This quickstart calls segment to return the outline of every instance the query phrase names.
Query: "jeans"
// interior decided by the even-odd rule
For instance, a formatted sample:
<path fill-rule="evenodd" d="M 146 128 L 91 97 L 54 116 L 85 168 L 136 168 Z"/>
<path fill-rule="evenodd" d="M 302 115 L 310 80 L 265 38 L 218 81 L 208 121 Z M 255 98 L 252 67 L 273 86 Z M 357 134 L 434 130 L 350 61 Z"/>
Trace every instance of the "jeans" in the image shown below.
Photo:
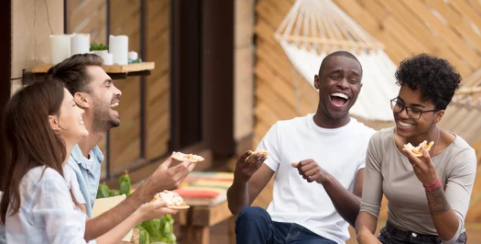
<path fill-rule="evenodd" d="M 267 211 L 259 207 L 245 207 L 238 216 L 236 220 L 236 225 L 235 229 L 236 233 L 236 244 L 294 244 L 298 243 L 307 244 L 336 244 L 335 242 L 322 237 L 297 224 L 291 223 L 282 223 L 273 221 Z"/>
<path fill-rule="evenodd" d="M 408 244 L 406 243 L 413 244 L 442 244 L 442 243 L 439 237 L 434 235 L 427 235 L 417 234 L 413 232 L 409 231 L 404 231 L 397 228 L 389 222 L 387 222 L 385 227 L 381 229 L 381 233 L 378 239 L 384 244 Z M 465 232 L 460 235 L 458 239 L 455 243 L 458 244 L 467 244 L 467 237 Z"/>

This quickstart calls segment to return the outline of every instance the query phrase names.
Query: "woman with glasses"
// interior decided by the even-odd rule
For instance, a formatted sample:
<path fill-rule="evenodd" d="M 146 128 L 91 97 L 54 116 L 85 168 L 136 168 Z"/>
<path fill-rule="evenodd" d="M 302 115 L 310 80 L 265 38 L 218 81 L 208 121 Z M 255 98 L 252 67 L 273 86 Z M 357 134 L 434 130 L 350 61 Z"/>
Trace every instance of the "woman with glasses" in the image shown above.
<path fill-rule="evenodd" d="M 464 221 L 468 209 L 476 171 L 476 157 L 474 151 L 465 140 L 453 133 L 440 129 L 437 125 L 443 117 L 446 109 L 460 83 L 461 77 L 446 60 L 422 54 L 401 62 L 395 75 L 400 89 L 398 96 L 390 101 L 396 127 L 381 130 L 372 136 L 366 158 L 366 172 L 360 213 L 356 222 L 357 238 L 360 243 L 379 243 L 390 244 L 413 243 L 466 243 Z M 378 238 L 374 237 L 383 193 L 388 200 L 388 219 Z M 415 156 L 412 151 L 404 149 L 404 145 L 409 143 L 416 146 L 424 141 L 435 143 L 430 150 L 423 149 L 423 155 L 419 157 Z"/>

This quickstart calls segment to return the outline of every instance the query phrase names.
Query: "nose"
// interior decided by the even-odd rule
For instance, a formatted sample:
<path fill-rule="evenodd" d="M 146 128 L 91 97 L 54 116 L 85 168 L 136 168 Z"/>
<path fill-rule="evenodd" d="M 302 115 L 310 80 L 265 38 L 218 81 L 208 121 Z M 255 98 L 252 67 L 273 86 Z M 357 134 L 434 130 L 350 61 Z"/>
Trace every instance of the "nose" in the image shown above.
<path fill-rule="evenodd" d="M 405 108 L 397 115 L 401 118 L 404 119 L 408 119 L 410 118 L 408 114 L 407 108 Z"/>
<path fill-rule="evenodd" d="M 348 83 L 349 85 L 349 83 L 347 79 L 347 77 L 345 77 L 339 81 L 337 85 L 342 89 L 348 89 L 349 87 Z"/>
<path fill-rule="evenodd" d="M 121 90 L 120 90 L 115 86 L 113 85 L 114 90 L 114 94 L 116 97 L 120 97 L 122 94 Z"/>

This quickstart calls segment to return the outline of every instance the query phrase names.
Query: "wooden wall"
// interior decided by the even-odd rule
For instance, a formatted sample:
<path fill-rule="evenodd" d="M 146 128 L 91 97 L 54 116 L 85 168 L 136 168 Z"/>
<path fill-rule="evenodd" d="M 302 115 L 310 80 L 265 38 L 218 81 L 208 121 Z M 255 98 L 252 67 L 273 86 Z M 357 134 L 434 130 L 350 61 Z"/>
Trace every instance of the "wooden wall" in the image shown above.
<path fill-rule="evenodd" d="M 375 38 L 382 42 L 385 46 L 385 51 L 392 60 L 396 63 L 414 54 L 425 52 L 447 59 L 456 67 L 464 78 L 481 68 L 481 36 L 479 32 L 481 28 L 481 2 L 473 0 L 454 0 L 448 1 L 428 0 L 393 1 L 377 0 L 333 0 L 342 10 Z M 256 16 L 255 33 L 257 37 L 255 59 L 256 57 L 255 72 L 255 133 L 253 143 L 255 147 L 268 130 L 276 121 L 305 115 L 316 111 L 318 100 L 318 94 L 297 72 L 274 37 L 274 33 L 296 0 L 258 0 L 256 4 Z M 271 184 L 257 201 L 257 205 L 266 206 L 271 198 Z M 481 221 L 481 208 L 476 210 L 473 206 L 467 218 L 470 222 Z M 476 203 L 481 197 L 481 187 L 479 179 L 472 200 L 472 204 Z M 377 129 L 393 125 L 390 123 L 381 124 L 364 120 L 365 123 Z"/>
<path fill-rule="evenodd" d="M 145 139 L 146 151 L 145 159 L 150 160 L 166 154 L 169 138 L 169 109 L 170 103 L 169 96 L 170 80 L 169 33 L 170 0 L 146 0 L 146 26 L 145 39 L 146 57 L 141 57 L 141 32 L 140 25 L 141 1 L 135 0 L 110 0 L 110 35 L 127 35 L 129 39 L 129 51 L 136 51 L 142 60 L 155 62 L 156 66 L 151 75 L 146 77 L 146 100 L 145 115 L 146 135 Z M 110 131 L 110 166 L 112 174 L 121 173 L 125 169 L 134 165 L 141 156 L 140 116 L 141 94 L 139 77 L 130 77 L 124 80 L 115 80 L 115 85 L 123 92 L 118 109 L 122 120 L 120 127 Z M 92 42 L 108 44 L 107 33 L 107 1 L 68 0 L 68 33 L 90 33 Z M 106 140 L 99 145 L 106 153 Z M 106 164 L 102 164 L 105 170 Z"/>

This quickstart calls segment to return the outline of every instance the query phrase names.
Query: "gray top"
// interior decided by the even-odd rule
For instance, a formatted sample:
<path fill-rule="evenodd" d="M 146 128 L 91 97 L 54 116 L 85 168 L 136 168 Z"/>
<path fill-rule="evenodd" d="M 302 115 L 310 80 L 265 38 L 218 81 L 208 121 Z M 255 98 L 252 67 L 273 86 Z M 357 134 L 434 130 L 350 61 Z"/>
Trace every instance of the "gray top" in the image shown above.
<path fill-rule="evenodd" d="M 381 130 L 372 136 L 368 148 L 366 160 L 366 168 L 362 199 L 361 210 L 378 217 L 383 193 L 388 200 L 388 220 L 397 227 L 401 229 L 421 234 L 437 235 L 431 216 L 426 197 L 425 189 L 414 173 L 413 168 L 407 157 L 402 154 L 396 146 L 394 139 L 394 127 Z M 469 205 L 477 167 L 477 161 L 474 149 L 462 138 L 456 135 L 455 141 L 439 154 L 432 158 L 445 191 L 445 196 L 451 207 L 459 218 L 460 222 L 460 230 L 464 231 L 464 221 Z"/>

